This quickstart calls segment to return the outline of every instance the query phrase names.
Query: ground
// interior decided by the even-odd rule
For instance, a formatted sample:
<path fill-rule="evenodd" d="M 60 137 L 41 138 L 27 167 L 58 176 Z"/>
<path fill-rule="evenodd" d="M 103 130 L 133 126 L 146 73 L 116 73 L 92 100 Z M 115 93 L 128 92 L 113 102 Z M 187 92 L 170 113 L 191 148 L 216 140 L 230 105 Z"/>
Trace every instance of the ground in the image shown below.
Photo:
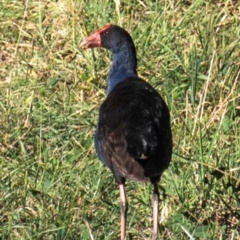
<path fill-rule="evenodd" d="M 93 144 L 93 138 L 100 105 L 106 95 L 106 76 L 111 63 L 111 54 L 104 49 L 88 50 L 79 50 L 79 43 L 90 33 L 108 23 L 117 24 L 127 29 L 131 34 L 137 47 L 139 75 L 154 86 L 170 107 L 174 146 L 172 161 L 168 170 L 163 174 L 160 184 L 161 201 L 160 208 L 160 239 L 230 239 L 240 239 L 240 100 L 240 1 L 205 1 L 201 0 L 191 1 L 172 0 L 154 1 L 110 1 L 106 0 L 98 1 L 63 0 L 55 1 L 13 1 L 0 2 L 0 187 L 0 239 L 97 239 L 119 239 L 119 191 L 110 171 L 98 161 Z M 127 228 L 128 239 L 149 239 L 151 235 L 151 197 L 152 189 L 150 185 L 127 181 L 127 195 L 129 203 L 129 214 Z"/>

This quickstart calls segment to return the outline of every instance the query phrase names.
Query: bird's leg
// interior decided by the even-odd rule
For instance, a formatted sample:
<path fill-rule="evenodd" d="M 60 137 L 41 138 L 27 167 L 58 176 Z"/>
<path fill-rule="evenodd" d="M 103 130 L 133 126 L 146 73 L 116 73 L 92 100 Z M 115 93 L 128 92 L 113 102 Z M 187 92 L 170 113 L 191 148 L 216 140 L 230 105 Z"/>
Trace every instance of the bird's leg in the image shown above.
<path fill-rule="evenodd" d="M 125 190 L 125 185 L 123 184 L 119 184 L 120 194 L 120 199 L 121 205 L 120 203 L 121 217 L 121 240 L 125 240 L 126 234 L 126 226 L 127 210 L 127 202 Z"/>
<path fill-rule="evenodd" d="M 151 239 L 156 240 L 158 236 L 158 216 L 159 200 L 159 195 L 158 186 L 158 182 L 154 182 L 153 184 L 154 188 L 152 199 L 153 213 L 153 238 Z"/>

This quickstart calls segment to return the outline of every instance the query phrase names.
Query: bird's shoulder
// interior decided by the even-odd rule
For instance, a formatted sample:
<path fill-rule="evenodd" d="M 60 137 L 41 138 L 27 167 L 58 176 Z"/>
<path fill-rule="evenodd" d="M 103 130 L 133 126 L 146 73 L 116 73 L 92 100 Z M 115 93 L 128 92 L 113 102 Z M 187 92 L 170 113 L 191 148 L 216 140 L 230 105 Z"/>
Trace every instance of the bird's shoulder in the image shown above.
<path fill-rule="evenodd" d="M 124 121 L 132 121 L 132 117 L 136 120 L 136 118 L 141 117 L 141 119 L 148 118 L 151 114 L 151 117 L 160 120 L 162 116 L 169 118 L 169 111 L 167 105 L 157 91 L 147 82 L 140 78 L 132 77 L 134 78 L 129 78 L 117 84 L 109 94 L 101 106 L 100 110 L 99 121 L 100 123 L 109 124 L 109 127 L 116 127 Z"/>

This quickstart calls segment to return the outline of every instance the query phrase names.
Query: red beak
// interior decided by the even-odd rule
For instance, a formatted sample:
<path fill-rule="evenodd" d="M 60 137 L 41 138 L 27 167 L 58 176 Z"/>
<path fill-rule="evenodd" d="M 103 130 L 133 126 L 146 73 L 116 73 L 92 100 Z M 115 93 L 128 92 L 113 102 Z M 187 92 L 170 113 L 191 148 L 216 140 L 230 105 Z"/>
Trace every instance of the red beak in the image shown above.
<path fill-rule="evenodd" d="M 98 30 L 89 36 L 85 39 L 83 41 L 80 45 L 79 47 L 82 48 L 88 48 L 101 47 L 101 32 L 103 32 L 103 31 L 108 29 L 108 28 L 112 25 L 108 24 L 106 26 Z"/>
<path fill-rule="evenodd" d="M 88 48 L 101 47 L 101 39 L 100 34 L 98 31 L 94 33 L 89 36 L 84 40 L 83 41 L 80 45 L 79 47 L 82 48 Z"/>

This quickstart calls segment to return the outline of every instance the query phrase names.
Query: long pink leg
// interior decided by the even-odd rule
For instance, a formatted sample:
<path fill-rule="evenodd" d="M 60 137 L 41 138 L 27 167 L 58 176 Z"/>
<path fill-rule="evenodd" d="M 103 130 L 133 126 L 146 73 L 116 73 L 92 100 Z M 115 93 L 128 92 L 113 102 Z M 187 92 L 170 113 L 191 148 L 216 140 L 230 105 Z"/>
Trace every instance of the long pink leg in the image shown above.
<path fill-rule="evenodd" d="M 126 226 L 127 210 L 127 202 L 125 190 L 125 185 L 123 184 L 119 184 L 120 193 L 120 197 L 121 205 L 120 203 L 121 217 L 121 240 L 125 240 L 126 234 Z"/>
<path fill-rule="evenodd" d="M 158 216 L 159 204 L 159 200 L 158 183 L 156 182 L 153 183 L 154 189 L 153 195 L 152 197 L 153 213 L 153 238 L 151 239 L 156 240 L 158 236 Z"/>

